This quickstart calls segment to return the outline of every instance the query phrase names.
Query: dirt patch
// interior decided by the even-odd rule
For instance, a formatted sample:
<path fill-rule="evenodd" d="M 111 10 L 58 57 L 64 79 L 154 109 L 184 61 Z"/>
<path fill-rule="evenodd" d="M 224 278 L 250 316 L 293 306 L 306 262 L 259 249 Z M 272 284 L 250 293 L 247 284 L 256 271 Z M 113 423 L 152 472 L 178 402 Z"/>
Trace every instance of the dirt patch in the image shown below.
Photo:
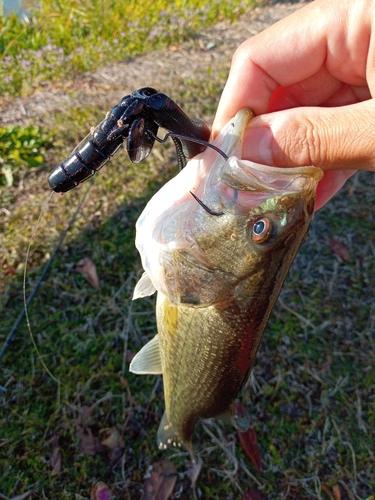
<path fill-rule="evenodd" d="M 169 47 L 167 50 L 150 53 L 118 63 L 111 64 L 100 68 L 95 72 L 83 74 L 71 81 L 51 84 L 50 88 L 23 99 L 16 99 L 0 110 L 0 124 L 5 125 L 35 123 L 35 118 L 46 113 L 65 112 L 72 106 L 91 106 L 95 95 L 95 107 L 106 109 L 125 95 L 138 88 L 151 85 L 167 93 L 172 89 L 176 78 L 205 80 L 208 76 L 208 70 L 212 73 L 229 69 L 233 53 L 238 46 L 248 38 L 258 33 L 303 6 L 305 2 L 283 4 L 281 3 L 256 9 L 245 14 L 236 23 L 223 22 L 196 33 L 195 37 L 182 45 Z"/>

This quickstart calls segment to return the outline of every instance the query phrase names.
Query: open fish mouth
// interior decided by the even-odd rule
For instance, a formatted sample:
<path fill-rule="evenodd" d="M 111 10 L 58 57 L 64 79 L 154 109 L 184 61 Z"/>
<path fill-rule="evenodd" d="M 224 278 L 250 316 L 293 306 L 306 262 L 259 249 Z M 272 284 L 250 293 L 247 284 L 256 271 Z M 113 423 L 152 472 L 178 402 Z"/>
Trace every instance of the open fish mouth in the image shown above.
<path fill-rule="evenodd" d="M 250 120 L 254 116 L 251 110 L 243 108 L 225 127 L 213 143 L 229 157 L 225 162 L 217 155 L 208 174 L 207 182 L 201 181 L 195 189 L 194 193 L 204 198 L 207 202 L 216 203 L 215 210 L 225 212 L 231 209 L 241 213 L 254 209 L 258 205 L 276 194 L 304 193 L 305 196 L 315 197 L 316 182 L 322 178 L 322 170 L 312 166 L 292 168 L 281 168 L 259 164 L 242 159 L 242 150 L 244 133 Z M 217 192 L 209 188 L 216 185 Z M 219 200 L 214 200 L 216 193 Z M 214 152 L 210 152 L 212 157 Z"/>

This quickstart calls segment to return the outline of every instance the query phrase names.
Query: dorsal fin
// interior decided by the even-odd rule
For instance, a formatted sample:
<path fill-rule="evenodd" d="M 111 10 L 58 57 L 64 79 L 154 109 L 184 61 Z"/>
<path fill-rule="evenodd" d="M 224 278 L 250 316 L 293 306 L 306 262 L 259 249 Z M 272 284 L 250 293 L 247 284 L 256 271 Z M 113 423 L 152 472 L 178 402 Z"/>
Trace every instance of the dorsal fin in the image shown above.
<path fill-rule="evenodd" d="M 137 374 L 152 374 L 157 375 L 162 374 L 162 367 L 159 344 L 158 335 L 156 335 L 153 339 L 144 346 L 135 356 L 131 362 L 129 369 L 130 372 Z"/>
<path fill-rule="evenodd" d="M 154 294 L 156 290 L 153 284 L 152 283 L 150 278 L 146 272 L 144 272 L 135 287 L 133 294 L 132 300 L 136 300 L 136 299 L 145 297 Z"/>

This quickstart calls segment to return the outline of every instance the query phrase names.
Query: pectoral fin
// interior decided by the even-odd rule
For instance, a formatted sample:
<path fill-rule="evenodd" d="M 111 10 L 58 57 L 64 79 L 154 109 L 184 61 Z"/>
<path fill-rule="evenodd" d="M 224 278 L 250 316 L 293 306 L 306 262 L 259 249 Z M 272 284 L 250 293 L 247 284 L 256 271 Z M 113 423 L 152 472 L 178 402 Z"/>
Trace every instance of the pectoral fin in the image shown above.
<path fill-rule="evenodd" d="M 162 367 L 158 335 L 156 335 L 153 339 L 144 346 L 136 355 L 131 362 L 129 369 L 130 372 L 137 374 L 151 374 L 158 375 L 163 373 Z"/>
<path fill-rule="evenodd" d="M 237 430 L 241 432 L 245 432 L 249 429 L 250 425 L 250 415 L 248 414 L 234 414 L 232 418 L 232 421 L 234 426 Z"/>
<path fill-rule="evenodd" d="M 246 413 L 247 414 L 234 413 L 233 408 L 229 408 L 224 412 L 217 417 L 233 425 L 238 431 L 242 432 L 246 432 L 250 426 L 250 415 Z"/>
<path fill-rule="evenodd" d="M 145 297 L 154 294 L 156 290 L 153 284 L 152 283 L 150 278 L 146 272 L 144 272 L 141 277 L 136 286 L 133 293 L 133 297 L 132 300 L 136 300 L 136 299 Z"/>

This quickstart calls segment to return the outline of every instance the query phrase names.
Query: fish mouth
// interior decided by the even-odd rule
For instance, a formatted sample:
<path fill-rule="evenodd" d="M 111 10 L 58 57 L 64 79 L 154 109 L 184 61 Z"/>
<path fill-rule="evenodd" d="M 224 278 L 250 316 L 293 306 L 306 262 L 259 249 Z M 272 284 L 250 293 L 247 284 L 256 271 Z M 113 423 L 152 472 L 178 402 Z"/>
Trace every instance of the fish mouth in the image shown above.
<path fill-rule="evenodd" d="M 229 158 L 222 168 L 220 178 L 221 183 L 218 186 L 218 192 L 221 205 L 232 211 L 234 208 L 238 208 L 238 213 L 245 213 L 251 211 L 270 198 L 281 196 L 290 196 L 297 195 L 302 199 L 311 200 L 315 198 L 317 182 L 323 177 L 323 173 L 320 168 L 312 167 L 282 168 L 262 165 L 246 160 L 241 160 L 234 156 Z"/>
<path fill-rule="evenodd" d="M 213 144 L 221 149 L 229 158 L 222 168 L 221 178 L 224 180 L 229 170 L 236 170 L 235 166 L 239 163 L 249 176 L 245 180 L 242 189 L 247 190 L 258 190 L 275 191 L 289 188 L 288 180 L 295 177 L 302 178 L 310 178 L 317 183 L 323 176 L 321 169 L 314 166 L 308 166 L 288 168 L 269 166 L 242 159 L 242 146 L 246 129 L 254 114 L 252 110 L 248 108 L 244 108 L 238 112 L 235 116 L 224 128 L 217 137 Z M 302 180 L 290 187 L 292 191 L 299 191 L 304 188 Z M 274 176 L 274 180 L 269 178 L 270 175 Z M 250 172 L 251 168 L 255 172 Z"/>
<path fill-rule="evenodd" d="M 227 169 L 233 168 L 233 164 L 237 162 L 248 164 L 248 169 L 250 166 L 255 170 L 253 178 L 259 177 L 259 184 L 255 183 L 256 188 L 268 190 L 284 189 L 288 186 L 285 183 L 289 177 L 304 176 L 312 178 L 317 182 L 323 177 L 323 173 L 319 167 L 309 166 L 288 168 L 274 167 L 242 159 L 242 146 L 246 129 L 252 118 L 255 116 L 253 111 L 247 107 L 238 112 L 234 118 L 230 120 L 214 141 L 213 144 L 222 150 L 229 158 L 224 166 L 222 173 L 225 173 L 227 164 Z M 272 174 L 276 177 L 271 183 L 266 174 Z M 298 185 L 295 190 L 300 190 L 302 186 Z"/>
<path fill-rule="evenodd" d="M 250 121 L 254 115 L 250 109 L 242 109 L 224 128 L 215 140 L 213 144 L 224 152 L 229 158 L 224 162 L 218 154 L 207 174 L 206 180 L 197 187 L 195 192 L 211 210 L 218 213 L 235 212 L 243 215 L 247 211 L 253 210 L 262 203 L 271 197 L 297 194 L 312 201 L 315 197 L 317 182 L 322 179 L 323 173 L 321 169 L 313 166 L 286 168 L 265 165 L 242 159 L 242 150 L 245 132 Z M 209 194 L 213 186 L 215 186 L 217 196 Z"/>

